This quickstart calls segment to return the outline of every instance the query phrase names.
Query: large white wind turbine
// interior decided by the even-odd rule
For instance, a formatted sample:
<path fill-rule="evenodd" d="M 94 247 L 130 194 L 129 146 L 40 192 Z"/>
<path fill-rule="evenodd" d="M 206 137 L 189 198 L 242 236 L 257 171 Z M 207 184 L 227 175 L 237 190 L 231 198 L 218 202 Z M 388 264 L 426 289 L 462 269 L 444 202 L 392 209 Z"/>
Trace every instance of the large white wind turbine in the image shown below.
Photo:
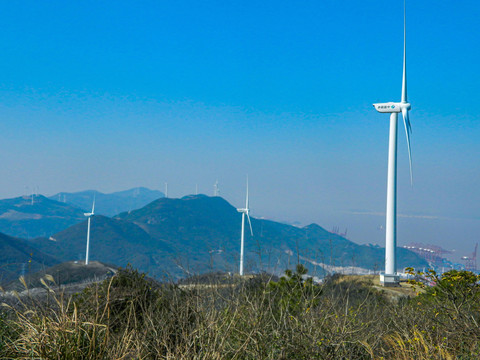
<path fill-rule="evenodd" d="M 87 234 L 86 254 L 85 265 L 88 265 L 89 263 L 89 249 L 90 235 L 90 231 L 91 219 L 94 215 L 95 200 L 95 196 L 94 198 L 92 207 L 92 211 L 88 213 L 84 213 L 85 216 L 88 217 Z"/>
<path fill-rule="evenodd" d="M 240 208 L 236 210 L 242 214 L 241 236 L 240 261 L 239 272 L 240 276 L 243 276 L 244 272 L 244 240 L 245 220 L 245 216 L 247 217 L 249 224 L 252 237 L 253 235 L 253 231 L 249 214 L 250 209 L 249 208 L 249 202 L 248 183 L 248 179 L 247 177 L 246 198 L 246 204 L 245 208 Z"/>
<path fill-rule="evenodd" d="M 388 160 L 387 206 L 386 207 L 386 245 L 385 268 L 385 273 L 380 275 L 380 280 L 382 284 L 386 286 L 391 285 L 396 286 L 399 282 L 399 277 L 396 272 L 396 195 L 397 161 L 397 123 L 398 113 L 402 113 L 405 130 L 408 149 L 410 169 L 410 181 L 413 183 L 410 138 L 411 127 L 408 114 L 411 107 L 407 100 L 406 67 L 406 11 L 404 2 L 404 42 L 402 90 L 401 98 L 401 102 L 393 102 L 373 104 L 376 110 L 381 113 L 390 113 L 389 151 Z"/>

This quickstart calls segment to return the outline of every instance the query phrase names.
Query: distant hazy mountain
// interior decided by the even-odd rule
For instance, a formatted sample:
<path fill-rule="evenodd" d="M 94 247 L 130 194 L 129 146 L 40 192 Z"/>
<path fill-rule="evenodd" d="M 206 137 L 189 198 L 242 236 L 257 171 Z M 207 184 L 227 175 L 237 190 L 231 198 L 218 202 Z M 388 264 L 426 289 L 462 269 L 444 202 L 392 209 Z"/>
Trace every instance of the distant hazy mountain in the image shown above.
<path fill-rule="evenodd" d="M 0 283 L 16 279 L 21 275 L 26 275 L 30 273 L 37 272 L 43 268 L 51 266 L 58 263 L 59 261 L 51 256 L 46 254 L 35 248 L 25 240 L 16 238 L 0 233 Z"/>
<path fill-rule="evenodd" d="M 241 214 L 223 198 L 198 195 L 180 199 L 160 198 L 139 209 L 122 213 L 113 219 L 95 215 L 92 221 L 90 256 L 92 260 L 123 266 L 129 263 L 152 276 L 158 278 L 166 272 L 174 277 L 216 270 L 238 272 Z M 253 237 L 247 231 L 245 238 L 245 271 L 267 270 L 274 273 L 282 273 L 287 267 L 293 268 L 298 260 L 308 266 L 313 274 L 322 275 L 338 266 L 353 266 L 374 270 L 383 269 L 384 249 L 372 246 L 359 245 L 336 234 L 331 233 L 314 223 L 302 228 L 267 220 L 252 219 Z M 62 261 L 75 260 L 84 260 L 87 226 L 86 220 L 54 235 L 53 240 L 35 239 L 31 241 L 32 245 Z M 422 267 L 427 266 L 425 261 L 412 252 L 398 248 L 398 269 L 405 266 Z"/>
<path fill-rule="evenodd" d="M 82 210 L 76 207 L 49 199 L 41 195 L 33 196 L 33 202 L 31 196 L 0 200 L 0 232 L 13 236 L 23 238 L 32 238 L 42 236 L 47 237 L 64 229 L 85 219 Z"/>
<path fill-rule="evenodd" d="M 149 273 L 153 276 L 158 277 L 162 275 L 161 269 L 170 268 L 171 248 L 160 240 L 155 239 L 135 224 L 117 219 L 113 219 L 99 215 L 92 218 L 91 223 L 90 248 L 90 261 L 96 260 L 124 267 L 129 263 L 134 267 Z M 55 254 L 55 257 L 62 261 L 78 260 L 84 262 L 86 249 L 87 220 L 84 221 L 54 235 L 50 239 L 44 238 L 33 239 L 30 243 L 37 248 L 49 254 Z"/>
<path fill-rule="evenodd" d="M 157 199 L 165 196 L 161 191 L 153 190 L 143 187 L 137 187 L 129 190 L 107 194 L 105 194 L 95 190 L 89 190 L 72 193 L 68 193 L 62 192 L 52 196 L 49 198 L 51 199 L 73 205 L 84 210 L 91 210 L 94 197 L 95 197 L 95 211 L 97 214 L 111 217 L 125 211 L 128 211 L 140 208 Z"/>

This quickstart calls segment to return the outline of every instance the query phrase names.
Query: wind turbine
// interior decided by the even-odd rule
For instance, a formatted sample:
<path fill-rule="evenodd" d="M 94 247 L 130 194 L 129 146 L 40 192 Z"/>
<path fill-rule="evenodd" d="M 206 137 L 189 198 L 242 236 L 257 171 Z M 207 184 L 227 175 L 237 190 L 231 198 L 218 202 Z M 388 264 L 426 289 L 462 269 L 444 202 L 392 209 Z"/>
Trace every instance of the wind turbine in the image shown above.
<path fill-rule="evenodd" d="M 95 200 L 95 196 L 94 198 L 92 207 L 92 211 L 89 213 L 84 213 L 85 216 L 88 217 L 87 236 L 86 252 L 86 256 L 85 265 L 88 265 L 89 263 L 89 251 L 90 233 L 91 217 L 95 216 L 94 215 Z"/>
<path fill-rule="evenodd" d="M 245 220 L 245 216 L 247 217 L 249 224 L 252 237 L 253 235 L 253 231 L 249 214 L 250 209 L 249 208 L 248 182 L 248 178 L 247 177 L 246 196 L 246 204 L 245 208 L 240 208 L 236 210 L 242 214 L 241 239 L 240 257 L 240 261 L 239 272 L 240 276 L 243 276 L 244 272 L 244 240 Z"/>
<path fill-rule="evenodd" d="M 411 108 L 411 104 L 407 100 L 406 65 L 406 6 L 404 1 L 404 31 L 403 64 L 402 91 L 400 102 L 377 103 L 373 105 L 378 112 L 383 113 L 390 113 L 389 149 L 388 162 L 387 202 L 386 209 L 386 245 L 385 268 L 385 273 L 380 274 L 380 282 L 385 286 L 396 286 L 399 282 L 399 277 L 396 272 L 396 206 L 397 160 L 397 125 L 398 113 L 402 113 L 405 130 L 408 149 L 410 170 L 410 181 L 413 185 L 411 149 L 410 144 L 411 125 L 408 112 Z"/>

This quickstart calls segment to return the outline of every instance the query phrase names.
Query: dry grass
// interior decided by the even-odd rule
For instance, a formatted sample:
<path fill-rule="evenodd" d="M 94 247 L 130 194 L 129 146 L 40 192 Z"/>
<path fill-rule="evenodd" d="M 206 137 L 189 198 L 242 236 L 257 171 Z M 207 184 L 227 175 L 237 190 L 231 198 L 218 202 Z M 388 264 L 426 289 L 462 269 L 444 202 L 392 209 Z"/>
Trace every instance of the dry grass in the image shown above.
<path fill-rule="evenodd" d="M 478 306 L 468 308 L 471 323 L 468 328 L 472 330 L 467 336 L 449 331 L 455 322 L 468 321 L 468 317 L 455 319 L 437 315 L 438 307 L 423 295 L 414 299 L 405 298 L 391 302 L 385 292 L 375 288 L 373 277 L 336 277 L 319 286 L 301 278 L 298 273 L 289 273 L 289 277 L 277 282 L 269 282 L 267 277 L 252 277 L 225 283 L 200 284 L 182 288 L 173 284 L 157 285 L 132 269 L 122 270 L 109 280 L 90 287 L 77 296 L 65 298 L 49 288 L 50 280 L 44 280 L 45 286 L 51 294 L 50 302 L 39 305 L 32 301 L 20 301 L 15 307 L 6 306 L 0 319 L 0 358 L 50 359 L 313 359 L 431 359 L 476 358 L 480 349 L 480 330 L 474 324 L 479 319 Z M 467 326 L 459 322 L 457 328 Z"/>

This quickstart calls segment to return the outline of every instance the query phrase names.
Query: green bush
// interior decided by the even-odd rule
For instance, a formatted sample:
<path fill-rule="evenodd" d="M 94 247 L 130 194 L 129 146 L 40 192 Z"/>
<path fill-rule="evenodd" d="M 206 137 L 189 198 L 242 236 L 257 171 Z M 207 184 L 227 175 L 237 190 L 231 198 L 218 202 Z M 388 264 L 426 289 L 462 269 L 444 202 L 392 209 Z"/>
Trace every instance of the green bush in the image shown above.
<path fill-rule="evenodd" d="M 268 285 L 268 289 L 270 293 L 269 301 L 275 302 L 281 311 L 288 311 L 289 314 L 294 315 L 298 315 L 299 313 L 316 306 L 319 300 L 318 298 L 322 292 L 322 287 L 318 286 L 313 283 L 313 278 L 307 277 L 308 269 L 301 264 L 297 264 L 295 273 L 288 269 L 285 272 L 285 276 L 282 276 L 278 282 L 271 281 Z"/>

